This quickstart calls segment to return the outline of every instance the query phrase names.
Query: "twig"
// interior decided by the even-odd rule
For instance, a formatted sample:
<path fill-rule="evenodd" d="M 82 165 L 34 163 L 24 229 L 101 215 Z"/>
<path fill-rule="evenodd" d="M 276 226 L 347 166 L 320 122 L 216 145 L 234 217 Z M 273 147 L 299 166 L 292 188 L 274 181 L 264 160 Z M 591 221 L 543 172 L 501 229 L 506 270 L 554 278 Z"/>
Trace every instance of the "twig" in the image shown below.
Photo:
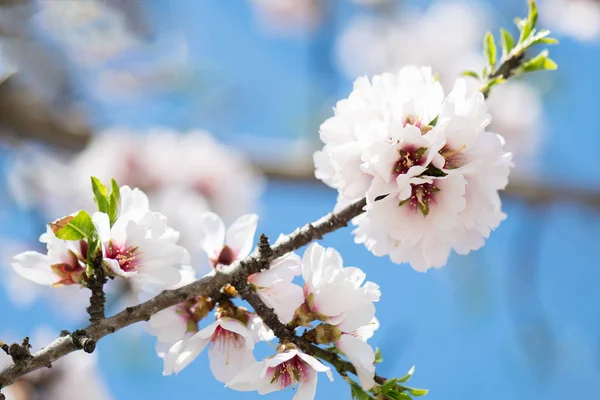
<path fill-rule="evenodd" d="M 268 256 L 250 256 L 241 261 L 237 261 L 224 271 L 212 273 L 190 284 L 175 290 L 168 290 L 141 304 L 128 308 L 109 318 L 103 318 L 85 328 L 85 337 L 97 343 L 102 338 L 132 324 L 142 321 L 148 321 L 151 316 L 162 310 L 197 296 L 209 296 L 229 283 L 247 281 L 248 276 L 268 267 L 268 263 L 274 259 L 297 249 L 326 234 L 345 226 L 355 217 L 361 214 L 366 203 L 364 199 L 351 205 L 336 213 L 329 214 L 315 222 L 293 232 L 278 244 L 271 247 L 272 253 Z M 85 346 L 80 342 L 77 346 L 72 335 L 63 335 L 41 350 L 19 363 L 14 362 L 3 370 L 0 374 L 0 389 L 12 384 L 20 377 L 40 368 L 47 367 L 53 362 Z"/>
<path fill-rule="evenodd" d="M 90 317 L 90 322 L 93 323 L 97 322 L 105 318 L 105 309 L 106 297 L 104 291 L 104 285 L 107 280 L 104 270 L 101 264 L 103 260 L 100 258 L 99 262 L 94 262 L 95 265 L 94 272 L 89 278 L 87 286 L 91 291 L 90 302 L 90 306 L 86 309 Z"/>

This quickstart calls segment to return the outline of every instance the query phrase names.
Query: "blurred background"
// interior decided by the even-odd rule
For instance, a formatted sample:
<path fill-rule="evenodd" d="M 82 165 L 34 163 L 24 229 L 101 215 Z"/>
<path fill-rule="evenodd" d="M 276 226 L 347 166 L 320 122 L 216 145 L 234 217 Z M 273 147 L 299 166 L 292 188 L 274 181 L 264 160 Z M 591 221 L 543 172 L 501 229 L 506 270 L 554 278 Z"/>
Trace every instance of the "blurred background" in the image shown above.
<path fill-rule="evenodd" d="M 152 208 L 165 213 L 193 255 L 197 250 L 194 226 L 200 213 L 210 208 L 230 222 L 242 213 L 257 212 L 260 216 L 259 230 L 274 238 L 332 210 L 337 194 L 313 178 L 312 153 L 319 148 L 318 127 L 331 114 L 335 101 L 348 95 L 357 76 L 396 70 L 409 63 L 433 66 L 448 91 L 461 70 L 482 68 L 481 40 L 485 31 L 512 26 L 512 17 L 526 14 L 525 0 L 469 1 L 377 0 L 0 0 L 0 338 L 6 342 L 30 335 L 35 349 L 47 344 L 61 330 L 85 326 L 88 291 L 76 288 L 46 289 L 19 278 L 10 267 L 11 256 L 26 249 L 44 250 L 38 239 L 48 221 L 92 205 L 89 175 L 143 188 L 150 196 Z M 448 266 L 422 274 L 373 255 L 352 241 L 349 228 L 334 233 L 322 242 L 341 251 L 347 264 L 361 267 L 383 290 L 377 310 L 382 326 L 370 343 L 381 348 L 385 361 L 377 370 L 384 376 L 401 376 L 416 363 L 413 386 L 430 388 L 428 399 L 596 399 L 600 390 L 600 264 L 596 253 L 600 231 L 600 118 L 597 94 L 600 90 L 600 0 L 539 0 L 541 27 L 551 29 L 561 43 L 550 50 L 560 70 L 519 79 L 494 89 L 489 101 L 494 131 L 504 135 L 517 163 L 503 201 L 508 217 L 483 248 L 466 257 L 452 256 Z M 177 376 L 162 377 L 162 362 L 154 353 L 155 340 L 136 325 L 104 339 L 93 356 L 70 355 L 55 368 L 32 375 L 15 385 L 8 399 L 93 399 L 232 398 L 251 399 L 259 395 L 229 391 L 211 377 L 206 353 Z M 351 397 L 346 383 L 338 376 L 333 384 L 321 378 L 316 399 Z M 126 286 L 114 281 L 109 284 L 110 313 L 135 301 Z M 292 398 L 285 390 L 269 396 L 274 399 Z M 270 354 L 267 347 L 258 356 Z"/>

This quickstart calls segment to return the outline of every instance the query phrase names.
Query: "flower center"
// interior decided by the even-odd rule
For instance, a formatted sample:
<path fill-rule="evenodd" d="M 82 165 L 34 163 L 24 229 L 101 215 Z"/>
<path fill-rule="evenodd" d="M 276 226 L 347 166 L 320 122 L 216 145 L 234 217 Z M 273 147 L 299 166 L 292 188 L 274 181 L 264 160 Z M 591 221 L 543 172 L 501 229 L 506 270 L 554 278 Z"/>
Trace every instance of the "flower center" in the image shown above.
<path fill-rule="evenodd" d="M 268 368 L 267 373 L 272 375 L 271 383 L 278 382 L 283 389 L 291 385 L 294 389 L 297 384 L 308 379 L 308 370 L 310 367 L 298 357 L 296 356 L 274 367 Z"/>
<path fill-rule="evenodd" d="M 213 265 L 215 268 L 217 264 L 219 264 L 227 266 L 234 262 L 235 260 L 235 255 L 232 249 L 228 246 L 224 246 L 220 253 L 219 254 L 216 260 L 211 260 L 213 261 Z"/>
<path fill-rule="evenodd" d="M 138 247 L 132 246 L 119 246 L 115 245 L 111 242 L 109 242 L 107 253 L 105 257 L 117 260 L 122 270 L 126 272 L 130 272 L 134 271 L 139 267 L 140 261 L 138 257 L 136 257 L 138 254 Z"/>
<path fill-rule="evenodd" d="M 412 188 L 411 196 L 406 199 L 399 202 L 398 206 L 407 206 L 414 211 L 420 210 L 423 216 L 427 216 L 430 210 L 430 203 L 435 203 L 435 193 L 441 191 L 438 187 L 431 183 L 424 183 L 419 185 L 411 184 L 411 190 Z"/>
<path fill-rule="evenodd" d="M 214 348 L 215 346 L 217 350 L 226 354 L 228 359 L 230 350 L 240 348 L 244 346 L 245 342 L 244 338 L 240 335 L 236 333 L 223 328 L 220 324 L 215 330 L 210 340 Z"/>
<path fill-rule="evenodd" d="M 405 119 L 403 124 L 404 128 L 407 125 L 411 125 L 416 127 L 420 130 L 422 135 L 426 134 L 428 132 L 432 129 L 433 129 L 433 126 L 429 125 L 424 125 L 422 121 L 419 117 L 412 115 L 408 115 Z"/>
<path fill-rule="evenodd" d="M 466 161 L 466 158 L 462 151 L 465 147 L 464 144 L 459 150 L 454 150 L 450 148 L 446 145 L 438 152 L 443 156 L 445 160 L 444 167 L 446 169 L 455 169 L 460 167 L 464 165 Z"/>
<path fill-rule="evenodd" d="M 398 150 L 399 157 L 394 166 L 392 170 L 392 175 L 395 177 L 402 174 L 406 174 L 411 167 L 417 165 L 421 165 L 425 162 L 424 155 L 427 149 L 425 147 L 415 148 L 417 147 L 412 145 L 408 145 L 403 148 Z"/>

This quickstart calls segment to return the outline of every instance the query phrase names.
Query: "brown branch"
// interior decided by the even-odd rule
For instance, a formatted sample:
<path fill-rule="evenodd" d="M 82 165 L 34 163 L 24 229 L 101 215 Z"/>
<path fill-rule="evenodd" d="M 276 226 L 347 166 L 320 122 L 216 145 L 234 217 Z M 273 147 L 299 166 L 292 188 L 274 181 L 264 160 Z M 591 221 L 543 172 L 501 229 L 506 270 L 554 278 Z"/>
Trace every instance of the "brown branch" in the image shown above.
<path fill-rule="evenodd" d="M 89 325 L 85 330 L 85 334 L 73 334 L 63 335 L 47 346 L 21 362 L 11 364 L 0 373 L 0 389 L 10 385 L 22 376 L 41 368 L 50 366 L 55 361 L 85 346 L 81 339 L 89 339 L 95 344 L 103 337 L 135 323 L 149 320 L 151 316 L 162 310 L 197 296 L 209 296 L 222 288 L 226 284 L 234 282 L 247 282 L 248 276 L 259 271 L 274 259 L 297 249 L 326 234 L 345 226 L 355 217 L 362 213 L 365 203 L 363 199 L 336 213 L 330 213 L 317 221 L 293 232 L 279 244 L 270 247 L 272 252 L 261 256 L 250 256 L 243 260 L 237 261 L 224 271 L 208 275 L 190 284 L 178 289 L 165 291 L 152 299 L 136 306 L 130 307 L 111 317 L 102 319 Z"/>
<path fill-rule="evenodd" d="M 94 262 L 95 266 L 93 274 L 88 278 L 87 287 L 91 290 L 90 304 L 87 308 L 88 313 L 90 316 L 90 322 L 95 323 L 105 318 L 105 311 L 106 297 L 104 291 L 104 285 L 107 281 L 106 275 L 102 266 L 102 259 L 100 258 L 98 262 Z"/>

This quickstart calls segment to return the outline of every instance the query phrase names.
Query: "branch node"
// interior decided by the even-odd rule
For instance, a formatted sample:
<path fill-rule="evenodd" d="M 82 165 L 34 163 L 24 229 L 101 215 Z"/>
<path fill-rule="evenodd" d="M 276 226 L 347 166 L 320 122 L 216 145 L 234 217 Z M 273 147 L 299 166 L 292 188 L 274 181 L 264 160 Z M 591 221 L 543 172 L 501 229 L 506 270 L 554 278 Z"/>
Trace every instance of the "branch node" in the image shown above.
<path fill-rule="evenodd" d="M 86 309 L 90 317 L 90 323 L 96 323 L 105 318 L 105 308 L 106 298 L 103 287 L 107 280 L 104 270 L 101 264 L 96 266 L 93 275 L 89 277 L 87 286 L 91 291 L 90 304 Z"/>
<path fill-rule="evenodd" d="M 270 245 L 268 237 L 263 233 L 260 237 L 258 245 L 259 255 L 261 261 L 266 262 L 270 260 L 270 259 L 273 255 L 273 251 Z"/>
<path fill-rule="evenodd" d="M 83 349 L 87 353 L 93 353 L 96 347 L 96 341 L 88 336 L 87 332 L 83 329 L 79 329 L 74 332 L 71 336 L 73 342 L 78 349 Z"/>

